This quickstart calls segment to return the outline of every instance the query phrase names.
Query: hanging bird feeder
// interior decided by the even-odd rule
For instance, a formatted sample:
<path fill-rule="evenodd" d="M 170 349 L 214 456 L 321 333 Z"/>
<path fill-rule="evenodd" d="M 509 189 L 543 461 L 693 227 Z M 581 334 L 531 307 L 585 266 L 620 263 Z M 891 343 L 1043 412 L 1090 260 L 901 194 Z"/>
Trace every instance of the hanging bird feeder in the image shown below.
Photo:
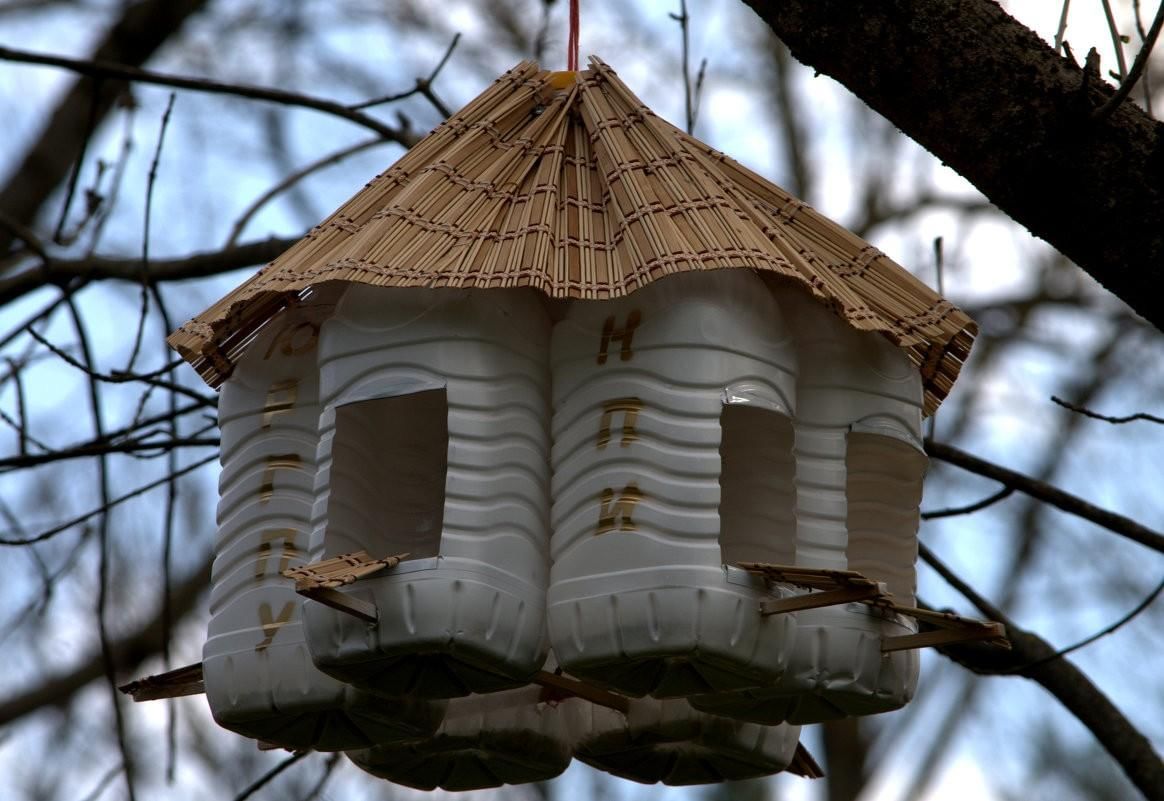
<path fill-rule="evenodd" d="M 600 60 L 584 72 L 547 72 L 526 61 L 504 75 L 274 262 L 172 335 L 169 341 L 213 387 L 222 386 L 223 472 L 210 634 L 204 653 L 206 691 L 218 722 L 240 733 L 299 748 L 303 731 L 348 731 L 310 744 L 318 748 L 363 749 L 352 757 L 370 772 L 418 786 L 467 787 L 545 779 L 575 756 L 613 773 L 644 781 L 715 781 L 796 767 L 797 724 L 900 708 L 917 682 L 916 647 L 956 638 L 999 639 L 1000 628 L 913 609 L 918 508 L 925 465 L 920 421 L 946 398 L 977 331 L 968 317 L 871 246 L 758 176 L 655 116 Z M 544 759 L 526 761 L 505 756 L 524 720 Z M 550 716 L 532 683 L 565 689 L 569 706 Z M 679 752 L 701 754 L 699 765 L 673 761 Z M 542 670 L 552 650 L 557 673 Z"/>

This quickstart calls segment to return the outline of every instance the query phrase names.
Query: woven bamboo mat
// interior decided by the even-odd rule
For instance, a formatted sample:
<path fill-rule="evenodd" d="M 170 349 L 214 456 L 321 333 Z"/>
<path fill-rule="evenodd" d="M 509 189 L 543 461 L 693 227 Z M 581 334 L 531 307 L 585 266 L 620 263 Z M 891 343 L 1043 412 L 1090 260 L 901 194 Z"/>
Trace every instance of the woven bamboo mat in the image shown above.
<path fill-rule="evenodd" d="M 776 292 L 800 285 L 856 329 L 880 332 L 907 352 L 924 376 L 926 413 L 932 413 L 947 395 L 970 350 L 977 326 L 968 316 L 867 243 L 772 184 L 656 116 L 596 57 L 587 71 L 543 72 L 531 61 L 513 67 L 272 263 L 170 336 L 168 341 L 213 387 L 225 380 L 256 331 L 311 286 L 334 281 L 410 287 L 533 287 L 553 298 L 602 299 L 623 296 L 669 273 L 745 267 L 770 278 Z"/>

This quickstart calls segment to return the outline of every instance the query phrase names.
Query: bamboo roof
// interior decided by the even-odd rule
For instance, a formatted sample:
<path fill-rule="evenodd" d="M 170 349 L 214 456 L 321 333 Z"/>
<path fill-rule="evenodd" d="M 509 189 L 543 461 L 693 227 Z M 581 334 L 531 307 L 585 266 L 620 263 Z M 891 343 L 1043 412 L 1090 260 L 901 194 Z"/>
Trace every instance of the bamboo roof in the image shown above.
<path fill-rule="evenodd" d="M 660 277 L 683 271 L 746 267 L 777 281 L 775 286 L 800 285 L 856 329 L 879 332 L 908 353 L 923 375 L 926 413 L 932 413 L 946 396 L 967 357 L 977 328 L 969 317 L 871 245 L 741 165 L 662 120 L 633 95 L 606 64 L 593 56 L 585 72 L 548 72 L 527 60 L 504 74 L 471 103 L 448 119 L 281 256 L 171 335 L 167 341 L 214 387 L 223 382 L 257 330 L 311 286 L 333 281 L 402 287 L 532 287 L 552 298 L 605 299 L 626 295 Z"/>

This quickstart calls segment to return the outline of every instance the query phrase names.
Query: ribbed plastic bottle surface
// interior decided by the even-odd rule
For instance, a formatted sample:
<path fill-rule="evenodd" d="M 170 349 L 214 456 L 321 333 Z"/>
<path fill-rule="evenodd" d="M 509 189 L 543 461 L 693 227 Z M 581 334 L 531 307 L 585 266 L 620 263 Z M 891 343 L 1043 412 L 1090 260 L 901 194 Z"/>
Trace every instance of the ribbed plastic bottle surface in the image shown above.
<path fill-rule="evenodd" d="M 868 715 L 899 709 L 909 702 L 915 692 L 919 673 L 919 658 L 917 650 L 903 650 L 883 654 L 880 646 L 886 637 L 911 635 L 917 629 L 902 618 L 878 612 L 859 603 L 794 613 L 799 617 L 795 645 L 787 670 L 773 685 L 728 693 L 693 697 L 689 699 L 693 707 L 706 712 L 764 725 L 786 723 L 804 725 L 851 716 Z"/>
<path fill-rule="evenodd" d="M 913 605 L 919 505 L 927 460 L 921 449 L 922 392 L 920 375 L 901 351 L 875 333 L 857 332 L 802 292 L 781 292 L 779 302 L 795 334 L 800 365 L 795 425 L 797 504 L 796 565 L 857 571 L 886 585 L 899 604 Z M 871 714 L 901 708 L 911 699 L 917 682 L 919 661 L 915 650 L 881 653 L 883 639 L 917 631 L 912 619 L 871 609 L 859 603 L 797 612 L 797 638 L 788 670 L 772 687 L 691 699 L 698 709 L 762 723 L 810 723 L 851 715 Z"/>
<path fill-rule="evenodd" d="M 633 699 L 627 714 L 592 705 L 585 707 L 588 718 L 581 727 L 574 755 L 581 761 L 619 777 L 643 783 L 661 782 L 668 785 L 692 785 L 754 778 L 779 772 L 788 767 L 794 757 L 800 733 L 799 726 L 763 726 L 695 711 L 684 699 Z"/>
<path fill-rule="evenodd" d="M 793 554 L 791 424 L 795 388 L 795 358 L 774 302 L 760 279 L 745 271 L 725 270 L 666 277 L 622 299 L 598 302 L 576 301 L 554 328 L 551 352 L 553 396 L 553 564 L 548 601 L 549 628 L 554 650 L 567 672 L 632 695 L 680 696 L 770 683 L 783 671 L 795 623 L 790 616 L 761 617 L 757 610 L 766 588 L 726 562 L 744 559 L 777 562 Z"/>
<path fill-rule="evenodd" d="M 588 703 L 578 699 L 548 700 L 542 687 L 532 686 L 482 695 L 474 695 L 449 701 L 445 721 L 434 737 L 411 744 L 387 745 L 348 753 L 349 758 L 365 771 L 398 784 L 425 790 L 465 791 L 551 779 L 565 771 L 572 758 L 572 734 L 568 718 L 578 712 L 572 708 Z"/>
<path fill-rule="evenodd" d="M 206 691 L 214 718 L 227 729 L 285 747 L 339 750 L 431 734 L 440 723 L 444 709 L 440 703 L 369 696 L 323 673 L 312 664 L 302 631 L 301 598 L 280 571 L 305 563 L 310 527 L 319 407 L 316 362 L 318 322 L 331 306 L 319 300 L 282 314 L 260 336 L 222 390 L 219 403 L 222 466 L 215 559 L 212 567 L 211 617 L 202 659 Z"/>
<path fill-rule="evenodd" d="M 536 293 L 524 290 L 447 290 L 390 289 L 350 285 L 322 332 L 320 350 L 322 415 L 312 554 L 317 559 L 362 549 L 374 557 L 409 553 L 402 565 L 344 590 L 377 606 L 379 619 L 374 626 L 319 604 L 309 604 L 305 613 L 309 643 L 315 664 L 332 675 L 379 692 L 441 698 L 519 686 L 541 666 L 546 653 L 544 604 L 548 575 L 548 320 Z"/>

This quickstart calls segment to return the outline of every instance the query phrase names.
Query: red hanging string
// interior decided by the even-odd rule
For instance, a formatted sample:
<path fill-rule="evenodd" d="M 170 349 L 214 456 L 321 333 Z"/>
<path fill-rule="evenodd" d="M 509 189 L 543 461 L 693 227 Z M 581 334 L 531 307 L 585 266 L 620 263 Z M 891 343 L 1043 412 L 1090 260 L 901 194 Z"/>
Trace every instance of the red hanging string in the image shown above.
<path fill-rule="evenodd" d="M 579 0 L 570 0 L 569 13 L 569 32 L 567 46 L 567 70 L 572 71 L 578 71 L 580 18 L 579 9 Z"/>

